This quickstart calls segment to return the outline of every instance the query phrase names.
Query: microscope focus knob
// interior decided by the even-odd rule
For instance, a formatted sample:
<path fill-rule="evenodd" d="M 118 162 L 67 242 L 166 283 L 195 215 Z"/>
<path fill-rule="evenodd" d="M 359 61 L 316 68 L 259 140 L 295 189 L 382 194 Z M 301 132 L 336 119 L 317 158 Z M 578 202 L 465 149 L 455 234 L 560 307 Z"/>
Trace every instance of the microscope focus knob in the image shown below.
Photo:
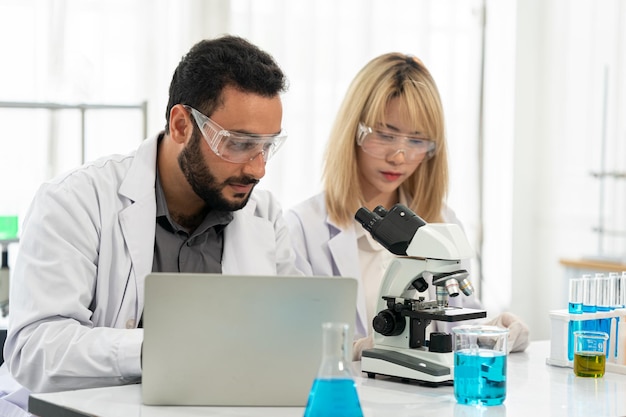
<path fill-rule="evenodd" d="M 452 344 L 452 335 L 447 333 L 439 332 L 433 332 L 430 334 L 429 349 L 428 347 L 429 352 L 446 353 L 453 351 Z"/>
<path fill-rule="evenodd" d="M 377 315 L 373 320 L 373 329 L 377 332 L 385 336 L 394 336 L 402 334 L 405 328 L 406 320 L 401 316 L 397 313 L 388 309 L 380 312 Z"/>

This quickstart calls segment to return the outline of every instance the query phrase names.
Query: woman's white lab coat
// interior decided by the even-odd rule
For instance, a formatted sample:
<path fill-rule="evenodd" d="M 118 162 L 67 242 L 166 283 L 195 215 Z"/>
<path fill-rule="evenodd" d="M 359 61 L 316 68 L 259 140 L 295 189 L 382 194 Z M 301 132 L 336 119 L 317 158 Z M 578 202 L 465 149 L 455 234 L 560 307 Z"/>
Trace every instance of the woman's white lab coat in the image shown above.
<path fill-rule="evenodd" d="M 297 254 L 297 268 L 308 274 L 327 276 L 342 276 L 356 278 L 359 282 L 357 294 L 357 313 L 355 329 L 355 338 L 368 336 L 368 323 L 365 297 L 360 269 L 356 230 L 354 223 L 347 227 L 340 227 L 329 219 L 325 204 L 324 194 L 320 193 L 302 202 L 285 212 L 285 218 L 291 230 L 292 235 L 291 239 Z M 480 304 L 474 295 L 468 297 L 463 295 L 450 299 L 450 305 L 460 305 L 470 308 L 482 308 Z M 451 209 L 446 208 L 443 214 L 444 222 L 461 224 Z M 435 300 L 434 286 L 430 284 L 428 290 L 430 299 Z M 466 269 L 470 266 L 466 260 L 463 264 Z"/>
<path fill-rule="evenodd" d="M 24 222 L 18 256 L 12 277 L 9 333 L 5 349 L 5 357 L 12 375 L 23 385 L 36 392 L 41 392 L 124 384 L 137 381 L 141 375 L 140 358 L 144 330 L 135 328 L 144 308 L 144 278 L 152 271 L 156 212 L 155 188 L 157 136 L 147 140 L 131 155 L 101 159 L 46 183 L 38 191 Z M 232 222 L 225 228 L 222 268 L 223 274 L 303 274 L 294 267 L 295 257 L 290 243 L 288 230 L 276 200 L 266 191 L 255 190 L 246 206 L 234 214 Z"/>

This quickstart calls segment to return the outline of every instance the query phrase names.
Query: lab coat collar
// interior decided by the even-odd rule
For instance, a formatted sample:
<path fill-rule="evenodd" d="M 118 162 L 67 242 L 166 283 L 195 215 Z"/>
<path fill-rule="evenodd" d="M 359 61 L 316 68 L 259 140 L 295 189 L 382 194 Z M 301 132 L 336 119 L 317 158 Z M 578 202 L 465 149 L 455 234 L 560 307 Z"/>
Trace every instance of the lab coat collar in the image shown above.
<path fill-rule="evenodd" d="M 358 258 L 358 250 L 356 244 L 356 232 L 354 226 L 342 227 L 335 223 L 327 216 L 326 221 L 330 229 L 330 238 L 328 244 L 339 273 L 342 276 L 349 276 L 358 278 L 360 275 L 358 264 L 353 261 Z"/>
<path fill-rule="evenodd" d="M 120 195 L 128 198 L 132 203 L 119 213 L 120 226 L 131 258 L 135 275 L 135 283 L 138 296 L 137 318 L 144 304 L 144 293 L 143 289 L 145 278 L 152 270 L 154 248 L 156 209 L 155 186 L 157 151 L 157 147 L 159 135 L 145 140 L 136 151 L 130 167 L 119 189 Z"/>
<path fill-rule="evenodd" d="M 360 269 L 359 256 L 357 242 L 357 236 L 354 222 L 347 227 L 341 227 L 332 221 L 327 214 L 326 221 L 329 228 L 331 237 L 328 242 L 328 246 L 337 269 L 340 276 L 356 278 L 359 283 L 357 289 L 357 318 L 360 329 L 354 329 L 358 333 L 364 333 L 360 336 L 365 336 L 368 328 L 367 319 L 367 311 L 365 303 L 365 296 Z"/>
<path fill-rule="evenodd" d="M 159 141 L 163 133 L 144 140 L 136 151 L 130 168 L 119 189 L 120 194 L 128 198 L 132 201 L 137 201 L 146 198 L 155 199 L 155 193 L 156 166 L 157 158 L 157 148 Z"/>

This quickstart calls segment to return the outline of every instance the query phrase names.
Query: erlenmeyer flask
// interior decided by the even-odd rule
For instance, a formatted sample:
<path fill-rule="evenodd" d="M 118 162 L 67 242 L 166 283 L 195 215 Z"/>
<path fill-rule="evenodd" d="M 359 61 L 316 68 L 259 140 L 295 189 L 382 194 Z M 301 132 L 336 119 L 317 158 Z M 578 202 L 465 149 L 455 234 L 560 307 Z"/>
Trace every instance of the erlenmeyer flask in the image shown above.
<path fill-rule="evenodd" d="M 351 342 L 348 338 L 349 325 L 344 323 L 323 323 L 323 355 L 319 370 L 310 392 L 307 405 L 303 417 L 359 417 L 363 416 L 355 384 L 351 370 Z"/>

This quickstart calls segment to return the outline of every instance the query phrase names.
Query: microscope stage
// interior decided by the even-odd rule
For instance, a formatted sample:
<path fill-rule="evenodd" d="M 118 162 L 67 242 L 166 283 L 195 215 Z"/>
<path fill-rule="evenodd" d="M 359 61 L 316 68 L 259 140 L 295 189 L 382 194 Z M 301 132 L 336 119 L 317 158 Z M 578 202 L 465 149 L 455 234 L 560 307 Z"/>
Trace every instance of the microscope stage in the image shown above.
<path fill-rule="evenodd" d="M 482 310 L 464 308 L 448 307 L 443 315 L 442 313 L 430 312 L 427 310 L 420 310 L 402 311 L 400 315 L 405 316 L 437 321 L 454 322 L 466 320 L 477 319 L 486 317 L 486 311 Z"/>

